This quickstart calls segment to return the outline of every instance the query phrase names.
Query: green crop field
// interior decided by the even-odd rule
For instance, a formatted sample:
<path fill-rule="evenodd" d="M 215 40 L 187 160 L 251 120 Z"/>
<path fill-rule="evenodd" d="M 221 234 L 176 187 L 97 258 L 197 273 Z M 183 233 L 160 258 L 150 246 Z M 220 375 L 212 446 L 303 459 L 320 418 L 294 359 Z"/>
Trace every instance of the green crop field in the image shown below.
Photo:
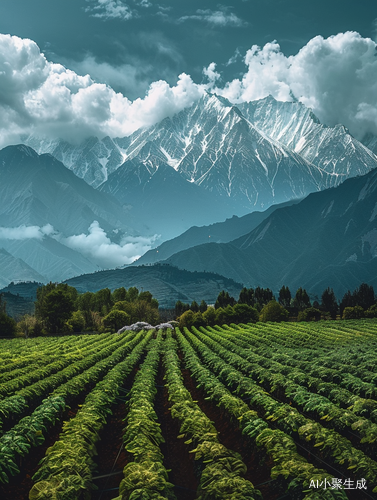
<path fill-rule="evenodd" d="M 6 500 L 103 500 L 196 499 L 200 500 L 361 499 L 377 499 L 377 320 L 343 321 L 310 323 L 263 323 L 149 332 L 0 340 L 0 498 Z"/>

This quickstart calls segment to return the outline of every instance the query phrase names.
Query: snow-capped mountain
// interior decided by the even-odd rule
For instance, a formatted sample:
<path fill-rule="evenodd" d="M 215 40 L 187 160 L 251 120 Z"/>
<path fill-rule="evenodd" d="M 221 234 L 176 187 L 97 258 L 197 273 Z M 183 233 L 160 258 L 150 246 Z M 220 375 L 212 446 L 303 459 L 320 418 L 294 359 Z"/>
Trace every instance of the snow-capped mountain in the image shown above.
<path fill-rule="evenodd" d="M 76 146 L 60 141 L 45 141 L 30 137 L 24 140 L 39 153 L 49 152 L 92 186 L 113 194 L 123 203 L 129 204 L 130 198 L 145 203 L 145 190 L 147 185 L 148 196 L 154 199 L 152 184 L 161 189 L 161 182 L 150 182 L 162 166 L 166 174 L 167 165 L 185 181 L 200 188 L 201 198 L 211 192 L 223 208 L 221 215 L 228 216 L 235 214 L 242 215 L 256 209 L 264 209 L 273 204 L 303 197 L 310 193 L 338 184 L 347 178 L 366 173 L 377 166 L 377 158 L 372 151 L 351 136 L 343 126 L 329 127 L 320 123 L 312 111 L 300 103 L 290 102 L 280 102 L 271 97 L 235 106 L 225 99 L 216 95 L 206 94 L 199 101 L 170 118 L 166 118 L 154 126 L 136 131 L 130 137 L 111 139 L 107 136 L 102 140 L 91 138 Z M 190 193 L 190 189 L 183 189 L 181 200 Z M 170 180 L 177 184 L 177 175 L 170 175 Z M 137 212 L 139 207 L 137 202 L 131 203 Z M 190 212 L 190 203 L 185 208 L 185 213 Z M 169 193 L 169 187 L 166 179 L 165 188 Z M 153 211 L 153 202 L 147 209 Z"/>
<path fill-rule="evenodd" d="M 127 154 L 126 162 L 117 169 L 100 188 L 115 195 L 114 184 L 119 189 L 118 177 L 121 171 L 126 171 L 137 162 L 144 165 L 152 178 L 162 163 L 169 165 L 181 175 L 186 181 L 206 189 L 225 201 L 231 200 L 234 207 L 234 213 L 243 214 L 251 211 L 295 198 L 300 198 L 311 192 L 319 190 L 331 183 L 328 174 L 260 131 L 243 116 L 239 109 L 224 99 L 214 95 L 206 95 L 192 106 L 146 130 L 134 134 L 129 145 L 122 144 Z"/>
<path fill-rule="evenodd" d="M 24 143 L 32 148 L 39 154 L 48 153 L 60 161 L 68 168 L 73 171 L 79 177 L 83 179 L 90 185 L 96 188 L 107 180 L 109 174 L 117 169 L 124 161 L 126 157 L 122 148 L 108 136 L 101 140 L 92 136 L 78 145 L 74 145 L 62 140 L 50 140 L 29 136 L 24 138 Z M 126 137 L 122 142 L 128 142 Z"/>
<path fill-rule="evenodd" d="M 321 124 L 312 111 L 299 102 L 284 102 L 276 101 L 271 95 L 261 100 L 240 104 L 239 108 L 245 117 L 259 129 L 272 138 L 299 154 L 308 161 L 330 174 L 331 185 L 337 185 L 347 178 L 365 174 L 377 166 L 376 162 L 377 158 L 371 149 L 354 138 L 344 126 L 338 125 L 331 127 Z M 375 146 L 370 139 L 369 146 Z"/>

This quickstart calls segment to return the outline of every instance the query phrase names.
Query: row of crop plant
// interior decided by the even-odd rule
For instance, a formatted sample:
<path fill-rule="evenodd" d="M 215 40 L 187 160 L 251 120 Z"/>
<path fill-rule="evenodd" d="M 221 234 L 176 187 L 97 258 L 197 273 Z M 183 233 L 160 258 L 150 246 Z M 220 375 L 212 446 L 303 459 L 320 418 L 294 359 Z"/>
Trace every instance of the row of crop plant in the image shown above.
<path fill-rule="evenodd" d="M 227 345 L 230 350 L 237 351 L 240 356 L 252 363 L 255 368 L 254 379 L 261 379 L 258 370 L 263 374 L 265 368 L 282 376 L 275 376 L 275 384 L 283 384 L 286 388 L 290 380 L 296 382 L 301 386 L 305 386 L 311 392 L 324 396 L 342 408 L 351 409 L 356 415 L 367 418 L 377 424 L 377 400 L 363 397 L 375 393 L 375 386 L 373 382 L 366 382 L 348 373 L 351 362 L 345 362 L 336 370 L 326 367 L 325 363 L 321 363 L 322 358 L 317 352 L 313 360 L 310 356 L 305 360 L 297 361 L 287 354 L 278 361 L 275 355 L 277 347 L 273 350 L 269 347 L 264 348 L 264 355 L 254 353 L 254 349 L 249 349 L 249 336 L 239 329 L 231 331 L 225 329 L 222 331 L 216 330 L 216 335 L 229 341 Z M 207 335 L 211 335 L 211 331 L 209 327 L 205 330 Z M 292 387 L 291 395 L 296 389 Z M 299 389 L 300 394 L 303 390 Z"/>
<path fill-rule="evenodd" d="M 171 415 L 179 420 L 181 425 L 179 437 L 185 439 L 185 443 L 191 447 L 190 453 L 195 453 L 195 459 L 198 463 L 198 467 L 200 478 L 199 487 L 196 499 L 201 500 L 225 500 L 241 498 L 245 500 L 261 499 L 260 492 L 248 481 L 242 477 L 246 471 L 246 467 L 238 453 L 228 449 L 220 443 L 217 430 L 207 416 L 193 399 L 190 393 L 184 385 L 179 358 L 177 352 L 177 344 L 169 332 L 165 347 L 164 362 L 169 398 L 172 404 Z"/>
<path fill-rule="evenodd" d="M 223 348 L 218 349 L 212 341 L 203 341 L 204 334 L 196 331 L 195 336 L 186 329 L 185 333 L 189 341 L 193 344 L 204 364 L 211 368 L 230 389 L 243 398 L 247 398 L 251 407 L 256 410 L 264 420 L 271 420 L 276 427 L 304 443 L 312 445 L 312 454 L 315 455 L 316 448 L 323 458 L 333 461 L 336 465 L 345 471 L 349 469 L 366 479 L 373 490 L 377 493 L 377 463 L 367 456 L 361 451 L 353 447 L 349 441 L 333 430 L 324 427 L 303 415 L 290 405 L 279 401 L 270 396 L 265 390 L 225 360 L 231 361 L 231 357 L 236 358 L 234 354 Z M 213 351 L 212 347 L 218 351 L 219 355 Z M 206 345 L 211 343 L 211 348 Z"/>
<path fill-rule="evenodd" d="M 95 488 L 92 478 L 92 474 L 95 469 L 95 462 L 93 458 L 96 453 L 96 444 L 99 438 L 99 433 L 106 423 L 106 417 L 111 413 L 111 406 L 115 400 L 124 381 L 134 368 L 140 359 L 146 346 L 152 337 L 152 332 L 145 335 L 139 333 L 135 339 L 137 344 L 124 360 L 116 364 L 95 387 L 87 396 L 84 403 L 74 418 L 64 423 L 63 430 L 58 439 L 48 451 L 33 479 L 35 483 L 29 494 L 29 500 L 40 500 L 48 498 L 65 498 L 69 499 L 80 498 L 82 493 L 84 498 L 90 498 L 90 492 Z"/>
<path fill-rule="evenodd" d="M 212 371 L 205 367 L 187 338 L 187 331 L 185 336 L 177 329 L 178 341 L 184 355 L 185 363 L 199 387 L 203 388 L 211 400 L 228 413 L 233 420 L 235 426 L 239 425 L 245 435 L 250 442 L 251 449 L 259 447 L 265 450 L 266 454 L 271 457 L 274 465 L 271 470 L 271 478 L 275 482 L 278 492 L 282 482 L 284 490 L 280 493 L 287 494 L 291 498 L 305 498 L 305 500 L 318 499 L 347 499 L 343 490 L 327 491 L 312 491 L 308 489 L 311 481 L 332 482 L 333 476 L 324 470 L 317 468 L 300 455 L 292 438 L 281 430 L 271 429 L 266 421 L 259 417 L 257 412 L 249 408 L 245 401 L 232 394 Z"/>
<path fill-rule="evenodd" d="M 87 369 L 56 388 L 54 392 L 43 401 L 30 415 L 26 416 L 0 437 L 0 482 L 5 483 L 9 482 L 9 478 L 19 473 L 19 457 L 25 457 L 30 451 L 31 447 L 36 447 L 43 443 L 46 435 L 55 422 L 61 419 L 63 412 L 76 396 L 82 393 L 88 384 L 95 384 L 100 381 L 102 377 L 136 347 L 141 339 L 137 337 L 127 342 L 129 336 L 123 336 L 123 345 L 119 346 L 108 356 L 102 359 L 93 355 L 86 360 Z"/>
<path fill-rule="evenodd" d="M 21 416 L 37 407 L 48 395 L 62 384 L 68 381 L 73 377 L 83 372 L 99 361 L 109 357 L 113 353 L 117 346 L 127 339 L 131 339 L 131 335 L 126 336 L 108 337 L 86 351 L 84 350 L 80 352 L 80 360 L 73 360 L 64 368 L 60 371 L 45 378 L 39 371 L 39 378 L 36 382 L 27 384 L 27 375 L 25 375 L 22 389 L 15 391 L 8 397 L 3 398 L 0 402 L 0 431 L 5 427 L 16 423 Z"/>
<path fill-rule="evenodd" d="M 309 390 L 303 385 L 304 379 L 312 391 L 318 386 L 318 380 L 307 380 L 304 373 L 295 371 L 293 375 L 300 383 L 291 380 L 290 370 L 285 366 L 272 361 L 272 371 L 269 367 L 271 362 L 267 357 L 263 359 L 263 370 L 259 369 L 257 362 L 261 363 L 261 359 L 255 360 L 253 353 L 247 352 L 238 346 L 237 335 L 228 336 L 226 332 L 222 335 L 216 335 L 202 328 L 203 333 L 213 341 L 216 347 L 216 341 L 221 352 L 223 348 L 232 353 L 229 357 L 234 364 L 239 359 L 248 361 L 237 362 L 237 367 L 245 374 L 250 376 L 257 381 L 267 390 L 289 400 L 303 412 L 311 413 L 315 418 L 328 421 L 330 426 L 340 432 L 346 429 L 350 431 L 359 430 L 361 443 L 375 443 L 377 439 L 377 424 L 363 417 L 352 411 L 355 403 L 359 403 L 356 408 L 360 407 L 359 396 L 354 397 L 350 392 L 345 404 L 353 408 L 343 409 L 324 396 Z M 377 459 L 377 452 L 374 446 L 369 449 L 372 457 Z M 363 405 L 369 407 L 374 403 L 377 407 L 377 401 L 369 400 Z"/>

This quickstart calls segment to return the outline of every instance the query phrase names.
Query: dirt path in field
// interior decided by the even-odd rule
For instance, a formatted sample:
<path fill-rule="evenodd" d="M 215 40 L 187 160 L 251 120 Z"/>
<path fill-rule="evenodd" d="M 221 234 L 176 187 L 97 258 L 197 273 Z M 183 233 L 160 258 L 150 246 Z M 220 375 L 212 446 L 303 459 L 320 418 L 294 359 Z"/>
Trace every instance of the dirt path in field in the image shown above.
<path fill-rule="evenodd" d="M 171 405 L 168 399 L 168 392 L 164 384 L 163 376 L 164 372 L 161 359 L 156 383 L 158 391 L 155 402 L 155 408 L 161 428 L 163 436 L 166 442 L 161 445 L 161 450 L 164 456 L 164 466 L 168 469 L 172 469 L 169 473 L 169 481 L 175 485 L 174 492 L 178 500 L 194 500 L 196 496 L 196 492 L 198 485 L 198 479 L 195 474 L 195 463 L 193 454 L 189 454 L 189 448 L 182 439 L 177 439 L 180 429 L 180 424 L 178 420 L 172 418 L 169 409 Z"/>

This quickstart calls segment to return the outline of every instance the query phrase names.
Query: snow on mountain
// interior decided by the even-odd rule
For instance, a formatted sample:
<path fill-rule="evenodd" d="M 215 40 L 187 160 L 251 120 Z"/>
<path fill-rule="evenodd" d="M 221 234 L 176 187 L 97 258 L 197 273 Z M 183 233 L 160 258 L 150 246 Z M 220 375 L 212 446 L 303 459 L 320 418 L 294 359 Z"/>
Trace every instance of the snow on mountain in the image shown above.
<path fill-rule="evenodd" d="M 364 174 L 377 166 L 377 157 L 367 146 L 353 138 L 343 126 L 329 127 L 320 123 L 311 110 L 297 102 L 280 102 L 271 97 L 235 106 L 223 97 L 207 94 L 191 106 L 151 127 L 138 130 L 128 137 L 112 139 L 108 137 L 102 139 L 90 138 L 77 146 L 61 141 L 43 141 L 29 136 L 25 141 L 39 153 L 49 152 L 92 186 L 113 194 L 123 203 L 127 203 L 130 184 L 135 199 L 142 199 L 147 185 L 162 165 L 170 167 L 186 181 L 212 193 L 220 204 L 228 203 L 229 210 L 225 215 L 242 215 L 256 209 L 265 209 L 270 205 L 305 196 L 310 193 L 339 184 L 347 178 Z M 156 189 L 162 183 L 154 182 Z M 139 210 L 136 201 L 135 210 Z"/>
<path fill-rule="evenodd" d="M 186 181 L 201 187 L 214 194 L 221 200 L 231 200 L 234 207 L 234 213 L 242 214 L 294 198 L 300 198 L 329 184 L 328 175 L 319 168 L 311 164 L 299 155 L 271 139 L 246 120 L 237 107 L 231 105 L 227 100 L 214 95 L 206 95 L 192 106 L 148 129 L 136 132 L 131 136 L 128 147 L 123 146 L 127 155 L 127 161 L 113 174 L 118 176 L 120 171 L 127 171 L 137 163 L 145 165 L 152 178 L 161 163 L 165 163 L 173 167 Z M 100 187 L 104 190 L 116 194 L 111 187 L 110 175 L 108 180 Z M 118 181 L 116 189 L 121 190 L 121 185 Z"/>
<path fill-rule="evenodd" d="M 354 138 L 344 126 L 338 125 L 331 127 L 321 124 L 312 111 L 299 102 L 284 102 L 276 101 L 271 95 L 263 99 L 239 105 L 240 110 L 249 121 L 269 136 L 299 154 L 308 161 L 330 174 L 330 185 L 337 185 L 347 178 L 362 175 L 377 167 L 377 157 L 368 147 Z"/>

